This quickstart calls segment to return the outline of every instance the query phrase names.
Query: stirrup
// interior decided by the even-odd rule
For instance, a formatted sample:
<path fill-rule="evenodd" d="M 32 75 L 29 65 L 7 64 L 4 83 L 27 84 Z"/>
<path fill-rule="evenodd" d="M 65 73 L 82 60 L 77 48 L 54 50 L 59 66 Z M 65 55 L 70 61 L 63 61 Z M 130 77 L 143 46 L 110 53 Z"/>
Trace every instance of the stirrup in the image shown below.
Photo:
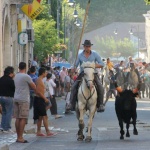
<path fill-rule="evenodd" d="M 103 104 L 101 105 L 100 106 L 97 111 L 98 112 L 104 112 L 105 108 Z"/>

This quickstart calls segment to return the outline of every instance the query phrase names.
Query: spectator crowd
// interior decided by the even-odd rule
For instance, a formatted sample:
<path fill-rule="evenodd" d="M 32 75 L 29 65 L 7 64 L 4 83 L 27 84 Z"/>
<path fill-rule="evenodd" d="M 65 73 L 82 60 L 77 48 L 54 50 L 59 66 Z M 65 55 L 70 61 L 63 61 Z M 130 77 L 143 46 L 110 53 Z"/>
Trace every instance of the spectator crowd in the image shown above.
<path fill-rule="evenodd" d="M 38 67 L 37 58 L 34 58 L 29 69 L 26 68 L 26 63 L 22 62 L 19 63 L 19 70 L 15 75 L 15 71 L 13 67 L 9 66 L 5 68 L 3 76 L 0 79 L 0 113 L 2 114 L 0 128 L 1 133 L 15 133 L 12 130 L 12 117 L 16 118 L 15 124 L 17 136 L 16 142 L 21 143 L 28 143 L 28 141 L 24 139 L 23 135 L 25 126 L 27 123 L 30 109 L 33 109 L 33 123 L 37 125 L 37 129 L 36 134 L 38 136 L 53 136 L 57 134 L 50 131 L 48 125 L 48 118 L 47 111 L 49 110 L 51 114 L 56 119 L 62 118 L 62 115 L 58 114 L 56 97 L 69 98 L 70 91 L 69 90 L 76 76 L 72 73 L 72 69 L 68 69 L 64 67 L 60 68 L 60 66 L 54 67 L 44 66 Z M 69 101 L 66 100 L 66 104 L 64 104 L 65 108 L 65 114 L 71 112 L 69 105 Z M 42 133 L 41 129 L 42 123 L 45 128 L 45 133 Z"/>

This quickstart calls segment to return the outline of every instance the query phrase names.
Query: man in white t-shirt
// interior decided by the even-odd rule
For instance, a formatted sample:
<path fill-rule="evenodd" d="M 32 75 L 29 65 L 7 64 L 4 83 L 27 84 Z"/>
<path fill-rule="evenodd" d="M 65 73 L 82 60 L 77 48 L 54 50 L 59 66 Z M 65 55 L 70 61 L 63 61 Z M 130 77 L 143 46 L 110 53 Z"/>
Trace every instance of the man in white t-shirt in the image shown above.
<path fill-rule="evenodd" d="M 23 143 L 28 143 L 28 141 L 23 138 L 23 134 L 25 125 L 29 114 L 30 95 L 30 88 L 34 90 L 36 89 L 36 87 L 30 76 L 26 74 L 26 63 L 22 62 L 20 62 L 19 65 L 19 73 L 16 74 L 14 80 L 15 86 L 14 103 L 14 116 L 16 119 L 15 125 L 16 125 L 17 138 L 16 142 Z"/>
<path fill-rule="evenodd" d="M 52 74 L 50 73 L 48 73 L 47 76 L 50 80 L 49 81 L 48 87 L 49 85 L 50 98 L 52 105 L 51 109 L 50 107 L 51 115 L 54 115 L 55 119 L 62 118 L 62 116 L 60 115 L 58 115 L 57 110 L 57 103 L 55 97 L 55 90 L 56 84 L 52 78 Z"/>

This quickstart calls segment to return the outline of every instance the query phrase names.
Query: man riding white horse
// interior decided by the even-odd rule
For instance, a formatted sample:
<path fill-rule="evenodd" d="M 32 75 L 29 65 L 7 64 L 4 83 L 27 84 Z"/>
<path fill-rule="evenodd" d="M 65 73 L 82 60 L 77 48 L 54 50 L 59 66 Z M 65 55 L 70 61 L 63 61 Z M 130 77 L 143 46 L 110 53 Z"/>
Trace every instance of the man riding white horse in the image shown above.
<path fill-rule="evenodd" d="M 136 73 L 138 77 L 138 81 L 140 82 L 141 81 L 139 72 L 138 71 L 136 67 L 137 63 L 135 60 L 134 61 L 130 55 L 128 58 L 128 62 L 126 66 L 126 68 L 132 69 L 130 68 L 134 67 L 135 69 L 135 73 Z M 128 80 L 129 74 L 129 73 L 128 71 L 127 78 Z"/>
<path fill-rule="evenodd" d="M 78 56 L 75 66 L 77 68 L 80 63 L 80 67 L 82 64 L 83 62 L 87 62 L 88 61 L 93 62 L 94 60 L 96 67 L 94 68 L 103 68 L 104 64 L 102 60 L 101 59 L 101 58 L 96 52 L 91 50 L 91 46 L 93 45 L 90 40 L 85 40 L 83 45 L 84 47 L 83 53 L 82 51 Z M 98 110 L 96 111 L 100 112 L 104 111 L 103 99 L 104 95 L 104 90 L 99 78 L 96 72 L 95 73 L 94 80 L 96 85 L 97 93 L 98 96 L 97 101 L 97 106 Z M 81 66 L 80 70 L 80 73 L 73 85 L 71 90 L 71 94 L 70 99 L 72 106 L 72 110 L 75 110 L 75 106 L 77 101 L 77 96 L 79 84 L 81 82 L 82 78 L 84 75 L 83 69 Z"/>

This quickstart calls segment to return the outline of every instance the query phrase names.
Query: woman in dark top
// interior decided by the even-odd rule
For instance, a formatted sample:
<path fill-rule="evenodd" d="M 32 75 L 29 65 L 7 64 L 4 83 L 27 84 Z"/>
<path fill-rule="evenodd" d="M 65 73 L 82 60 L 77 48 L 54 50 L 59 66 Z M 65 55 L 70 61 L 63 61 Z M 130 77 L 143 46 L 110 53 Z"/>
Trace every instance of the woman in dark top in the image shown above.
<path fill-rule="evenodd" d="M 1 129 L 4 133 L 8 133 L 13 132 L 11 129 L 11 124 L 13 109 L 13 99 L 15 90 L 14 79 L 13 81 L 14 73 L 14 68 L 10 66 L 9 66 L 4 70 L 4 74 L 0 79 L 0 103 L 2 107 L 2 116 L 1 125 Z"/>

